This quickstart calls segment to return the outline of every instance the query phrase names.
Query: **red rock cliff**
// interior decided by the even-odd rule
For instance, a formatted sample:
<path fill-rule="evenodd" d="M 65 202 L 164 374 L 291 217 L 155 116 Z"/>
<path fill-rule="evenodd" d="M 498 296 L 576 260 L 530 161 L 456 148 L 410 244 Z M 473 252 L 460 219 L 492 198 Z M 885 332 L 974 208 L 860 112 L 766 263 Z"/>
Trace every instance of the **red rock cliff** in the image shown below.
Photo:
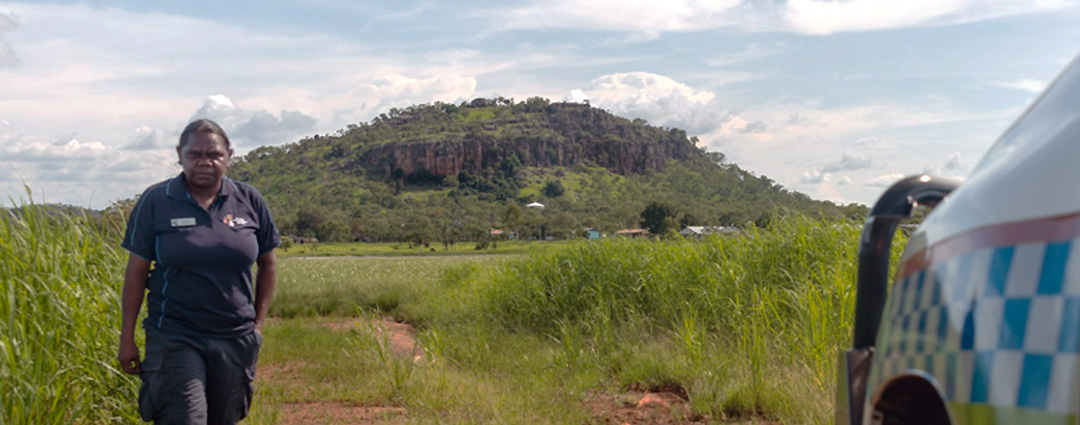
<path fill-rule="evenodd" d="M 495 168 L 509 155 L 517 154 L 524 166 L 547 167 L 592 163 L 620 174 L 643 173 L 647 170 L 662 171 L 668 158 L 685 159 L 696 151 L 688 140 L 674 136 L 665 140 L 647 141 L 628 141 L 609 136 L 602 141 L 595 141 L 591 135 L 585 134 L 580 138 L 563 142 L 543 138 L 535 139 L 523 138 L 507 141 L 485 136 L 462 140 L 396 143 L 372 147 L 360 157 L 360 165 L 372 172 L 388 178 L 395 175 L 405 176 L 424 171 L 435 176 L 457 175 L 461 170 L 476 174 L 484 170 Z"/>

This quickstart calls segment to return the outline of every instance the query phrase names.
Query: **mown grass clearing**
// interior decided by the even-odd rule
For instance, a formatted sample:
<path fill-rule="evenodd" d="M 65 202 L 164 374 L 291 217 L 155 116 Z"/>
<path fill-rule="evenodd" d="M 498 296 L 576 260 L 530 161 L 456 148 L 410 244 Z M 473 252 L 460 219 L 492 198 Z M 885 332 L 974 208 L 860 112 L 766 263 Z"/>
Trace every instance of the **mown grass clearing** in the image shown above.
<path fill-rule="evenodd" d="M 300 316 L 331 316 L 348 317 L 356 314 L 358 306 L 375 311 L 392 312 L 404 305 L 413 304 L 428 292 L 435 290 L 443 272 L 453 266 L 466 264 L 475 266 L 502 261 L 507 256 L 432 256 L 425 257 L 303 258 L 282 259 L 278 271 L 278 282 L 270 312 L 271 317 L 290 318 Z"/>

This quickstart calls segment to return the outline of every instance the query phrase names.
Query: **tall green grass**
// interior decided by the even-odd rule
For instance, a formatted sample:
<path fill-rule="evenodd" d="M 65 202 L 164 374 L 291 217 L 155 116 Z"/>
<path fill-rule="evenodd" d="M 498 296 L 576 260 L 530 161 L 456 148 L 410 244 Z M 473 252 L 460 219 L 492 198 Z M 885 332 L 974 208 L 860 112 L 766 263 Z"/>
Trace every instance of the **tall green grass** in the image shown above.
<path fill-rule="evenodd" d="M 86 218 L 31 204 L 0 212 L 0 424 L 134 423 L 138 421 L 133 407 L 138 381 L 124 375 L 114 366 L 119 333 L 120 302 L 118 293 L 125 256 L 119 251 L 116 231 Z"/>
<path fill-rule="evenodd" d="M 673 389 L 686 392 L 696 412 L 715 418 L 737 416 L 766 417 L 789 423 L 827 423 L 830 417 L 836 353 L 850 345 L 855 292 L 857 242 L 860 230 L 857 225 L 795 217 L 776 221 L 767 229 L 748 229 L 742 236 L 710 238 L 702 241 L 671 240 L 667 241 L 607 240 L 529 255 L 521 260 L 463 273 L 450 273 L 443 294 L 426 298 L 428 305 L 413 308 L 440 316 L 431 325 L 462 323 L 465 316 L 486 327 L 548 336 L 562 346 L 563 366 L 569 369 L 600 371 L 629 389 Z"/>

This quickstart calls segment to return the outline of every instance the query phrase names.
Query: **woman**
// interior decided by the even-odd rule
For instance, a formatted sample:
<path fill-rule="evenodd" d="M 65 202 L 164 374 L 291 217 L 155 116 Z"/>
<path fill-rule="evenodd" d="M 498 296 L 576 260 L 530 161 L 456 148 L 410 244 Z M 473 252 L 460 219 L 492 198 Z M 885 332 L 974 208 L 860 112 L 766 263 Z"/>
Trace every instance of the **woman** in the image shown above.
<path fill-rule="evenodd" d="M 262 341 L 261 332 L 275 285 L 275 258 L 273 249 L 280 243 L 279 235 L 259 191 L 225 177 L 233 152 L 225 132 L 213 120 L 195 120 L 184 129 L 176 149 L 183 172 L 178 176 L 150 187 L 142 194 L 129 219 L 122 246 L 129 251 L 122 296 L 122 324 L 118 359 L 124 372 L 141 375 L 139 409 L 142 419 L 160 424 L 234 424 L 246 416 L 250 406 L 257 354 Z M 134 338 L 135 328 L 145 291 L 149 313 L 143 324 L 146 334 L 146 353 L 141 362 Z M 252 264 L 259 265 L 252 293 Z"/>

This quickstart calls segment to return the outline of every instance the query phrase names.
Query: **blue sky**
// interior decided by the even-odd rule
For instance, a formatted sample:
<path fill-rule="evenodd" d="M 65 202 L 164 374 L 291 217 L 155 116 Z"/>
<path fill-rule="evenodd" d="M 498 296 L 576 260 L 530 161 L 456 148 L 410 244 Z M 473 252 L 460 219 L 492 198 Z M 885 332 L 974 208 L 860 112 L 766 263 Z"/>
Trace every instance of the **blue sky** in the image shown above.
<path fill-rule="evenodd" d="M 226 128 L 240 154 L 260 145 L 289 143 L 307 135 L 331 133 L 391 108 L 432 101 L 457 102 L 478 97 L 506 96 L 520 100 L 537 95 L 556 100 L 583 101 L 628 118 L 643 118 L 655 125 L 684 128 L 710 150 L 724 152 L 730 161 L 818 199 L 871 204 L 887 185 L 901 176 L 926 172 L 963 179 L 994 140 L 1080 50 L 1080 6 L 1074 1 L 911 0 L 906 2 L 787 0 L 753 2 L 740 0 L 449 2 L 423 1 L 372 2 L 324 1 L 188 2 L 102 1 L 91 4 L 65 1 L 0 4 L 0 193 L 20 198 L 27 183 L 38 202 L 58 202 L 100 208 L 178 172 L 172 147 L 182 126 L 195 117 L 214 118 Z"/>

